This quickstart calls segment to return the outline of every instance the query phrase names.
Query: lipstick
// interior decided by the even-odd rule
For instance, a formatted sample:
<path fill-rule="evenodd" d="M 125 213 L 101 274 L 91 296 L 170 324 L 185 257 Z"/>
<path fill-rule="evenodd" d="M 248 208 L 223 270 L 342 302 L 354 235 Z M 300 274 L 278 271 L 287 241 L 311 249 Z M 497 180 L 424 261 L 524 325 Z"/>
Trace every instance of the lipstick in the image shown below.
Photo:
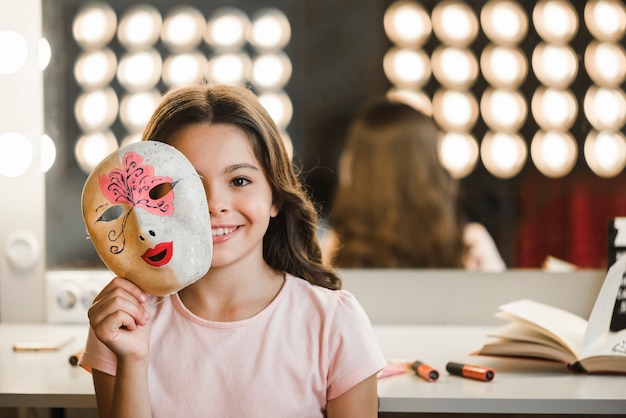
<path fill-rule="evenodd" d="M 478 380 L 490 382 L 495 376 L 495 372 L 492 368 L 481 366 L 465 364 L 453 362 L 449 362 L 446 366 L 446 370 L 452 375 Z"/>
<path fill-rule="evenodd" d="M 419 376 L 427 381 L 431 382 L 435 382 L 439 377 L 439 372 L 435 369 L 422 362 L 418 361 L 414 361 L 411 365 L 411 367 L 415 372 Z"/>

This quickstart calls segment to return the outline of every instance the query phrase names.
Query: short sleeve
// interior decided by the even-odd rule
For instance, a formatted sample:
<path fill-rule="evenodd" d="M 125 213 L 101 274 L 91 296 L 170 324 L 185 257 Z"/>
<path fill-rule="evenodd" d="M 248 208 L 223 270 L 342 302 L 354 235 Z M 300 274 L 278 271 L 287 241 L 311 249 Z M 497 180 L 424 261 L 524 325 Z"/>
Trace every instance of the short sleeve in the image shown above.
<path fill-rule="evenodd" d="M 335 399 L 362 381 L 384 368 L 387 363 L 373 332 L 371 324 L 367 315 L 355 297 L 349 292 L 341 289 L 338 296 L 337 305 L 331 319 L 328 338 L 328 353 L 329 365 L 328 388 L 327 399 Z"/>

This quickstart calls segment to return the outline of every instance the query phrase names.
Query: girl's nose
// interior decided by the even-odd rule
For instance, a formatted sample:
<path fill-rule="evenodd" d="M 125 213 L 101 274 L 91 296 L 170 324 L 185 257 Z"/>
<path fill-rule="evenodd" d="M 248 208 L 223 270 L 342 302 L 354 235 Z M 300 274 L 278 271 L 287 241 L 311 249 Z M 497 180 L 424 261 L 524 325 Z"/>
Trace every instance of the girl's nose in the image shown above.
<path fill-rule="evenodd" d="M 209 191 L 207 187 L 207 200 L 210 214 L 215 216 L 215 215 L 227 212 L 229 207 L 228 199 L 227 198 L 227 194 L 213 188 Z"/>

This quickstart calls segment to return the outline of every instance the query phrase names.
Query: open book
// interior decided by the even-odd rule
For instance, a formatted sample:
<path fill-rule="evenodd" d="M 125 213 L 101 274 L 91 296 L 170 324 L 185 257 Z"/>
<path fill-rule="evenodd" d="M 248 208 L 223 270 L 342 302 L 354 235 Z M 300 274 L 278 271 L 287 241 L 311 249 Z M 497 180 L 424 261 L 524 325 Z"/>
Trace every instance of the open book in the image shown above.
<path fill-rule="evenodd" d="M 572 370 L 591 373 L 626 373 L 626 257 L 619 257 L 608 272 L 588 320 L 567 311 L 535 301 L 523 299 L 500 306 L 500 310 L 495 316 L 510 322 L 489 335 L 490 339 L 476 354 L 494 356 L 535 358 L 565 363 Z"/>

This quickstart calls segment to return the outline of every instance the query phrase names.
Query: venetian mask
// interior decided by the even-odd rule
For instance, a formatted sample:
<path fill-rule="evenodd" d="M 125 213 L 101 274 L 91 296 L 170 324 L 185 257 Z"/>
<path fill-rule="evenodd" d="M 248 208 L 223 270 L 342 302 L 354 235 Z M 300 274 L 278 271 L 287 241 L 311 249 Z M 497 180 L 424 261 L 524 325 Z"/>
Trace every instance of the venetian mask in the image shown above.
<path fill-rule="evenodd" d="M 200 177 L 185 156 L 172 146 L 158 141 L 142 141 L 122 148 L 109 155 L 96 167 L 86 180 L 82 194 L 82 214 L 90 238 L 98 254 L 107 267 L 116 275 L 132 281 L 148 294 L 162 296 L 174 293 L 205 275 L 210 266 L 212 254 L 212 240 L 209 211 L 205 193 Z"/>

